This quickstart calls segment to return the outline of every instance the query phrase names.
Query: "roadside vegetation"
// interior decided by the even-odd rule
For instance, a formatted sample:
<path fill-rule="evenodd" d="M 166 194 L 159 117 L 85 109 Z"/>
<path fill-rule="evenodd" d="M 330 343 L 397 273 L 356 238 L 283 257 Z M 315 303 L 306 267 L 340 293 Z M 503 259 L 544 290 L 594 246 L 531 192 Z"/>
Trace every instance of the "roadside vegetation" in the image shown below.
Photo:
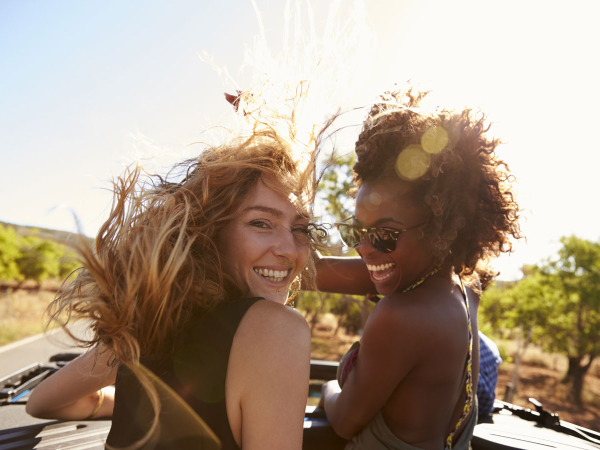
<path fill-rule="evenodd" d="M 7 284 L 5 283 L 0 291 L 0 346 L 43 332 L 45 328 L 44 312 L 49 304 L 53 300 L 60 283 L 56 281 L 47 281 L 38 287 L 32 283 L 21 284 L 22 289 L 16 289 L 17 283 Z"/>
<path fill-rule="evenodd" d="M 45 324 L 43 314 L 47 306 L 53 299 L 63 279 L 78 267 L 76 255 L 60 242 L 69 237 L 67 233 L 6 224 L 0 224 L 0 346 L 44 331 Z"/>

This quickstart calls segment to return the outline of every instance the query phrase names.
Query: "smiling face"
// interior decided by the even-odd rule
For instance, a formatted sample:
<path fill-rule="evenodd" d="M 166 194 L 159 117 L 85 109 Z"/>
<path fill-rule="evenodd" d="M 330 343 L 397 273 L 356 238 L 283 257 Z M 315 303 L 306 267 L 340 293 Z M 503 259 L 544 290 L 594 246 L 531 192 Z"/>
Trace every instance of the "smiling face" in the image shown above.
<path fill-rule="evenodd" d="M 308 227 L 308 219 L 300 215 L 292 202 L 259 181 L 248 195 L 234 218 L 220 233 L 221 239 L 220 253 L 232 275 L 249 288 L 250 295 L 285 304 L 291 283 L 307 264 L 309 250 Z"/>
<path fill-rule="evenodd" d="M 367 237 L 355 248 L 366 264 L 372 280 L 379 294 L 385 295 L 402 290 L 414 283 L 434 268 L 434 259 L 427 247 L 425 239 L 419 239 L 419 230 L 415 228 L 400 234 L 396 242 L 395 250 L 390 253 L 378 252 Z M 417 204 L 412 200 L 409 192 L 410 184 L 403 182 L 381 182 L 364 182 L 358 192 L 356 199 L 356 208 L 353 223 L 362 228 L 384 227 L 399 230 L 415 227 L 425 222 L 427 215 L 427 210 L 424 205 Z"/>

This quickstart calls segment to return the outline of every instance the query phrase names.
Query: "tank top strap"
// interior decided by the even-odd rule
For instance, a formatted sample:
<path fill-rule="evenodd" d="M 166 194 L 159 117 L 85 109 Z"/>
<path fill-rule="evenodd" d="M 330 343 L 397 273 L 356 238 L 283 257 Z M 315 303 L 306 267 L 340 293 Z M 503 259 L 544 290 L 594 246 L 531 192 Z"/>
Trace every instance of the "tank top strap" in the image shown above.
<path fill-rule="evenodd" d="M 467 374 L 466 381 L 466 389 L 467 397 L 463 409 L 463 411 L 456 425 L 446 439 L 445 449 L 448 450 L 452 449 L 453 438 L 456 433 L 468 417 L 473 407 L 473 398 L 472 361 L 473 337 L 471 319 L 467 291 L 461 278 L 459 277 L 459 283 L 465 303 L 468 322 L 468 331 L 469 339 L 468 352 L 466 364 L 466 370 Z"/>

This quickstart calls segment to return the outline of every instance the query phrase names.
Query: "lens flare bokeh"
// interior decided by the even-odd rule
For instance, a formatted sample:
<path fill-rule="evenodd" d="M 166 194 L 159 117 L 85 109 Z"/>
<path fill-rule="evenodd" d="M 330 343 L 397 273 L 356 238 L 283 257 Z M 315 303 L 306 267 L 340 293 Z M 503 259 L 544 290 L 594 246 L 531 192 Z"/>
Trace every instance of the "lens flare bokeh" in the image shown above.
<path fill-rule="evenodd" d="M 396 163 L 396 172 L 402 179 L 409 180 L 414 180 L 425 174 L 429 167 L 431 162 L 431 156 L 419 145 L 414 144 L 407 147 L 399 154 Z"/>

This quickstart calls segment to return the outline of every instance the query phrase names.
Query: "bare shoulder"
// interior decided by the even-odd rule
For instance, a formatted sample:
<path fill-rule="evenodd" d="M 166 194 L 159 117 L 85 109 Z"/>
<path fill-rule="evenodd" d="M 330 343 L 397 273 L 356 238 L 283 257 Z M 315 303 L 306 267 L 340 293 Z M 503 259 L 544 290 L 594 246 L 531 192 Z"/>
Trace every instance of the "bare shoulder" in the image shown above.
<path fill-rule="evenodd" d="M 306 353 L 310 354 L 310 328 L 302 315 L 291 308 L 268 300 L 259 300 L 247 312 L 239 326 L 236 336 L 236 344 L 243 349 L 244 353 L 260 357 L 267 355 L 273 357 L 281 353 Z"/>
<path fill-rule="evenodd" d="M 429 342 L 439 346 L 441 341 L 446 342 L 453 329 L 461 330 L 467 319 L 463 301 L 457 293 L 455 298 L 451 292 L 424 286 L 421 289 L 405 293 L 395 293 L 386 296 L 379 301 L 368 320 L 368 326 L 380 339 L 406 342 L 407 338 L 420 340 L 422 346 Z M 369 331 L 366 326 L 365 333 Z"/>
<path fill-rule="evenodd" d="M 422 322 L 432 320 L 430 307 L 428 298 L 423 296 L 421 291 L 417 296 L 417 294 L 411 292 L 409 293 L 396 293 L 390 294 L 382 298 L 377 304 L 369 318 L 373 317 L 373 321 L 382 326 L 388 325 L 398 327 L 404 330 L 410 330 L 414 328 L 421 328 Z"/>
<path fill-rule="evenodd" d="M 266 337 L 274 337 L 281 333 L 292 333 L 299 337 L 304 337 L 310 339 L 310 329 L 306 321 L 302 315 L 294 309 L 272 301 L 266 300 L 259 300 L 247 312 L 240 326 L 242 332 L 249 332 L 262 334 Z"/>
<path fill-rule="evenodd" d="M 233 340 L 229 362 L 226 384 L 226 397 L 229 422 L 237 442 L 242 448 L 284 448 L 283 443 L 295 438 L 300 443 L 302 435 L 302 418 L 308 392 L 310 365 L 310 330 L 303 316 L 289 307 L 267 300 L 259 300 L 252 305 L 242 319 Z"/>

